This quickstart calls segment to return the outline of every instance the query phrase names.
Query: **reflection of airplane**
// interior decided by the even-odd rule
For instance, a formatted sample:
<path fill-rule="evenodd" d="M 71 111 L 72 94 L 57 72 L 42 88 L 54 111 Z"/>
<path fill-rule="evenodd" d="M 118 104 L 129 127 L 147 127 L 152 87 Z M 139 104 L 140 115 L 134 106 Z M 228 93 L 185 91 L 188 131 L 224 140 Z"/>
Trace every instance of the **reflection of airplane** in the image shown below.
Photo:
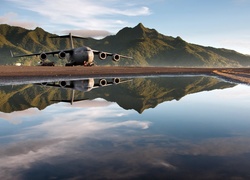
<path fill-rule="evenodd" d="M 42 83 L 36 83 L 37 85 L 41 85 L 51 87 L 56 87 L 68 89 L 72 89 L 71 101 L 66 100 L 60 100 L 60 102 L 70 102 L 72 105 L 74 101 L 81 101 L 79 100 L 74 100 L 74 94 L 75 90 L 85 92 L 91 91 L 92 89 L 96 89 L 102 87 L 113 85 L 114 85 L 127 82 L 132 80 L 122 80 L 119 78 L 114 78 L 110 81 L 109 81 L 105 79 L 101 79 L 96 83 L 94 79 L 93 78 L 89 78 L 89 79 L 80 80 L 66 81 L 54 82 L 46 83 L 48 82 Z M 85 98 L 84 100 L 86 100 Z"/>
<path fill-rule="evenodd" d="M 64 81 L 48 83 L 47 82 L 43 83 L 41 83 L 42 85 L 52 87 L 59 87 L 69 89 L 78 90 L 76 91 L 81 91 L 85 92 L 90 91 L 93 89 L 99 88 L 101 87 L 108 86 L 116 84 L 124 83 L 130 81 L 128 80 L 121 81 L 120 78 L 113 78 L 112 81 L 108 81 L 105 79 L 100 79 L 98 83 L 95 83 L 95 81 L 93 78 L 89 78 L 89 79 L 80 80 L 68 81 Z"/>
<path fill-rule="evenodd" d="M 132 59 L 132 57 L 124 56 L 119 54 L 115 54 L 106 52 L 102 52 L 97 50 L 92 50 L 91 48 L 83 46 L 84 47 L 74 48 L 73 42 L 73 38 L 75 38 L 86 39 L 84 38 L 70 35 L 72 34 L 70 33 L 69 35 L 61 36 L 54 36 L 50 38 L 65 38 L 70 37 L 71 49 L 64 50 L 60 50 L 48 52 L 36 53 L 31 54 L 14 56 L 12 52 L 10 50 L 12 58 L 13 57 L 20 57 L 35 56 L 39 56 L 41 61 L 41 65 L 51 65 L 54 63 L 47 63 L 43 62 L 47 59 L 47 55 L 53 55 L 58 54 L 59 59 L 63 59 L 67 57 L 69 62 L 65 64 L 67 65 L 65 66 L 72 66 L 77 65 L 90 66 L 94 65 L 94 55 L 97 54 L 101 60 L 105 60 L 108 56 L 112 56 L 112 60 L 115 61 L 119 61 L 121 57 L 122 58 L 125 58 Z"/>

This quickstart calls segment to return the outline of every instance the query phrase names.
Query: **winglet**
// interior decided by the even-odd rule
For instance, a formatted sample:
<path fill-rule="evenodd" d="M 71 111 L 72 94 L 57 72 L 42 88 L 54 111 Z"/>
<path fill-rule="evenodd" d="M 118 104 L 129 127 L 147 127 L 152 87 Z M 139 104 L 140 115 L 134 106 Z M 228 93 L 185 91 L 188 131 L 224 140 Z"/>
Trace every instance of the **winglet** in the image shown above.
<path fill-rule="evenodd" d="M 13 59 L 14 56 L 11 50 L 10 51 L 11 56 Z"/>

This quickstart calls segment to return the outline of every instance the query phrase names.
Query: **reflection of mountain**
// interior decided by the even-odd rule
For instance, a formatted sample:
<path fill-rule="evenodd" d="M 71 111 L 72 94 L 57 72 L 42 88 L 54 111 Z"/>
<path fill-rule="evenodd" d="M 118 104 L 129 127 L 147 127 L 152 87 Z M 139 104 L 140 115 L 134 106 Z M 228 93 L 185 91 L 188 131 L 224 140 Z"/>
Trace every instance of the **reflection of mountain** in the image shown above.
<path fill-rule="evenodd" d="M 1 101 L 0 99 L 1 108 L 0 111 L 5 112 L 10 112 L 22 110 L 27 109 L 31 107 L 36 107 L 41 110 L 45 108 L 49 105 L 55 103 L 50 100 L 56 99 L 69 98 L 70 98 L 71 92 L 69 91 L 57 89 L 50 88 L 46 88 L 42 86 L 24 85 L 21 85 L 17 86 L 4 86 L 0 87 L 1 91 L 0 92 Z"/>
<path fill-rule="evenodd" d="M 233 85 L 225 82 L 221 82 L 217 79 L 209 77 L 200 77 L 170 77 L 139 79 L 134 79 L 133 81 L 122 84 L 96 89 L 87 93 L 76 91 L 75 95 L 75 99 L 83 99 L 90 98 L 88 99 L 102 98 L 108 101 L 115 102 L 125 109 L 133 109 L 141 113 L 146 109 L 152 108 L 165 101 L 170 101 L 174 99 L 178 100 L 188 94 L 215 89 L 220 89 L 232 87 Z M 0 111 L 5 112 L 10 112 L 22 110 L 32 107 L 36 107 L 39 109 L 43 109 L 56 102 L 55 100 L 63 100 L 67 99 L 70 100 L 71 96 L 71 90 L 48 87 L 27 85 L 22 85 L 20 86 L 9 86 L 1 87 L 0 96 Z"/>
<path fill-rule="evenodd" d="M 166 101 L 170 101 L 175 99 L 178 100 L 188 94 L 216 89 L 221 89 L 230 87 L 234 86 L 232 84 L 221 82 L 217 79 L 209 77 L 200 77 L 169 77 L 140 79 L 136 79 L 128 84 L 126 85 L 119 86 L 107 88 L 97 91 L 86 94 L 86 97 L 93 98 L 98 94 L 97 96 L 105 99 L 109 101 L 115 102 L 125 109 L 134 109 L 140 113 L 149 108 L 154 108 L 159 104 Z"/>

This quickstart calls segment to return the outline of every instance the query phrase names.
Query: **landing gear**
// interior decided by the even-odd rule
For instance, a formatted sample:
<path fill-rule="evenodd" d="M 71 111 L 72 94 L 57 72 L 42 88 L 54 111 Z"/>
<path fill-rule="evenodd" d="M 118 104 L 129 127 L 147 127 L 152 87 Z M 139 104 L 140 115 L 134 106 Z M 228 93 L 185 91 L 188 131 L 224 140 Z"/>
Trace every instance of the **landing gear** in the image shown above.
<path fill-rule="evenodd" d="M 40 66 L 55 66 L 55 63 L 53 62 L 47 62 L 41 61 L 40 64 Z"/>
<path fill-rule="evenodd" d="M 84 61 L 84 65 L 85 67 L 89 67 L 94 66 L 94 63 L 90 63 L 86 61 Z"/>
<path fill-rule="evenodd" d="M 89 67 L 94 66 L 94 63 L 90 63 L 90 62 L 85 61 L 81 64 L 74 62 L 70 62 L 65 64 L 65 66 L 74 66 L 81 65 L 85 67 Z"/>
<path fill-rule="evenodd" d="M 74 63 L 66 63 L 65 66 L 74 66 Z"/>

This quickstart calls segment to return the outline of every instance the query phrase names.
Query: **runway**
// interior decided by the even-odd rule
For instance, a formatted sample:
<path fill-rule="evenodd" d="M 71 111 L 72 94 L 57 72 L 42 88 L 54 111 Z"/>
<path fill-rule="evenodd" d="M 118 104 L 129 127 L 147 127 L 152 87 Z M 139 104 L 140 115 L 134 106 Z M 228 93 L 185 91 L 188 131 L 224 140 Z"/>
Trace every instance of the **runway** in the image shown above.
<path fill-rule="evenodd" d="M 241 82 L 243 78 L 245 83 L 250 84 L 250 68 L 196 68 L 174 67 L 148 67 L 114 66 L 95 66 L 91 67 L 77 66 L 69 67 L 55 66 L 51 67 L 41 66 L 0 66 L 0 78 L 17 78 L 15 79 L 24 78 L 39 78 L 43 77 L 47 79 L 48 78 L 69 78 L 80 77 L 84 78 L 113 77 L 130 77 L 147 76 L 170 75 L 215 75 L 235 80 Z"/>

